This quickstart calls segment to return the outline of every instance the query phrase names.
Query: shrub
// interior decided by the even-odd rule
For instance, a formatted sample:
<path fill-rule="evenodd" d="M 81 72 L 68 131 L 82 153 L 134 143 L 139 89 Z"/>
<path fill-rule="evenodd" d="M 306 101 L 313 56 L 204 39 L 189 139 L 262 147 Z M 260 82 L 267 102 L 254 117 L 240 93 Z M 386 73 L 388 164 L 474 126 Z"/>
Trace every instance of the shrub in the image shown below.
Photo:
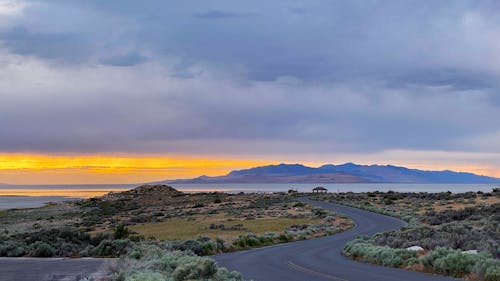
<path fill-rule="evenodd" d="M 288 234 L 289 235 L 285 234 L 281 234 L 278 236 L 278 240 L 282 243 L 285 243 L 290 242 L 294 240 L 292 235 Z"/>
<path fill-rule="evenodd" d="M 50 245 L 46 243 L 38 241 L 30 245 L 30 250 L 29 255 L 33 257 L 51 257 L 55 255 L 56 250 Z"/>
<path fill-rule="evenodd" d="M 89 257 L 93 254 L 94 250 L 95 247 L 91 245 L 88 245 L 85 249 L 81 250 L 78 254 L 82 257 Z"/>
<path fill-rule="evenodd" d="M 92 251 L 92 255 L 94 256 L 109 257 L 115 257 L 123 254 L 126 253 L 126 249 L 129 244 L 129 240 L 109 240 L 105 239 L 107 240 L 102 240 Z"/>
<path fill-rule="evenodd" d="M 113 235 L 114 239 L 123 239 L 128 237 L 129 235 L 129 229 L 123 224 L 121 224 L 114 228 Z"/>
<path fill-rule="evenodd" d="M 26 254 L 25 244 L 19 242 L 13 241 L 7 241 L 2 244 L 0 244 L 0 256 L 14 257 L 18 257 L 23 256 Z"/>
<path fill-rule="evenodd" d="M 322 218 L 326 217 L 328 214 L 328 212 L 323 208 L 319 207 L 315 207 L 312 209 L 313 215 L 313 217 Z"/>
<path fill-rule="evenodd" d="M 461 277 L 471 272 L 474 265 L 476 261 L 476 256 L 469 254 L 465 254 L 457 251 L 449 254 L 443 257 L 436 259 L 434 263 L 434 269 L 436 272 L 455 277 Z"/>
<path fill-rule="evenodd" d="M 173 272 L 172 275 L 174 281 L 195 280 L 203 280 L 213 276 L 216 272 L 217 268 L 214 261 L 209 259 L 198 259 L 186 264 L 179 265 Z"/>
<path fill-rule="evenodd" d="M 480 254 L 482 255 L 478 255 L 480 259 L 476 262 L 472 271 L 479 276 L 483 276 L 485 281 L 500 281 L 500 260 L 487 257 L 487 256 Z"/>
<path fill-rule="evenodd" d="M 484 280 L 487 281 L 500 281 L 500 266 L 498 265 L 496 265 L 496 266 L 488 268 L 485 272 L 484 276 Z"/>
<path fill-rule="evenodd" d="M 261 244 L 260 240 L 258 238 L 255 234 L 251 233 L 247 233 L 249 234 L 240 235 L 237 239 L 233 241 L 233 245 L 243 248 L 260 246 Z"/>
<path fill-rule="evenodd" d="M 421 261 L 424 266 L 425 267 L 430 270 L 432 270 L 435 264 L 435 261 L 446 256 L 452 252 L 452 250 L 445 248 L 438 248 L 437 250 L 433 251 L 426 255 L 421 258 Z"/>

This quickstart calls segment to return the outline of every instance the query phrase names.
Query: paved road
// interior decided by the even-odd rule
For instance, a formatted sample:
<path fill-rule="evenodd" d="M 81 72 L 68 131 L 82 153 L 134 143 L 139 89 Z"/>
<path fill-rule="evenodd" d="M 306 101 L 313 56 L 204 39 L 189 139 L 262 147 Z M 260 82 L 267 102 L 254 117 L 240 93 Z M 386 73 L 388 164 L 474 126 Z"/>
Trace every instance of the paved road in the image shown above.
<path fill-rule="evenodd" d="M 113 259 L 101 259 L 87 258 L 77 259 L 55 258 L 0 258 L 0 281 L 78 281 L 83 277 L 87 277 L 92 275 L 99 276 L 99 272 L 108 263 L 113 261 Z"/>
<path fill-rule="evenodd" d="M 341 254 L 344 244 L 359 235 L 372 235 L 376 233 L 399 228 L 405 224 L 402 220 L 342 205 L 303 199 L 304 202 L 318 206 L 347 215 L 357 223 L 355 227 L 347 231 L 338 234 L 320 238 L 239 252 L 213 256 L 219 265 L 241 272 L 246 279 L 252 279 L 258 281 L 277 281 L 281 280 L 292 281 L 318 281 L 323 280 L 346 281 L 449 281 L 458 279 L 420 273 L 399 269 L 372 265 L 349 260 Z"/>

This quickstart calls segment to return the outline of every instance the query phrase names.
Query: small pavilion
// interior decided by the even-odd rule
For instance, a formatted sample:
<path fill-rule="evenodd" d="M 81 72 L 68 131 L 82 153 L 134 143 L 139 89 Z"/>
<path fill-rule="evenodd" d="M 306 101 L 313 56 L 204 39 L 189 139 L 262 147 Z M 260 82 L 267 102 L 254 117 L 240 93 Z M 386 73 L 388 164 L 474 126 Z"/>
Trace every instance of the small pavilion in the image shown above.
<path fill-rule="evenodd" d="M 326 193 L 328 190 L 326 188 L 322 187 L 316 187 L 314 188 L 313 189 L 313 193 Z"/>

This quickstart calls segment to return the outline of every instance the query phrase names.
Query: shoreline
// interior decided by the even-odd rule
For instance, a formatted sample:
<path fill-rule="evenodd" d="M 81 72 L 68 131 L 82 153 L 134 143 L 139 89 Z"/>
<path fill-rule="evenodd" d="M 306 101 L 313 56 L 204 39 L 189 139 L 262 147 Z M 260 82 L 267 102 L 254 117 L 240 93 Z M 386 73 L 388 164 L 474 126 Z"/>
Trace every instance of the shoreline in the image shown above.
<path fill-rule="evenodd" d="M 58 203 L 60 202 L 74 200 L 79 198 L 63 196 L 33 196 L 13 195 L 15 196 L 7 195 L 0 195 L 0 211 L 15 209 L 24 209 L 37 208 L 45 206 L 50 203 Z"/>
<path fill-rule="evenodd" d="M 0 189 L 0 196 L 14 196 L 37 197 L 49 196 L 64 197 L 83 198 L 87 198 L 105 195 L 110 192 L 119 192 L 129 190 L 128 188 L 124 188 L 96 189 L 50 189 L 16 189 L 11 188 L 7 189 Z"/>

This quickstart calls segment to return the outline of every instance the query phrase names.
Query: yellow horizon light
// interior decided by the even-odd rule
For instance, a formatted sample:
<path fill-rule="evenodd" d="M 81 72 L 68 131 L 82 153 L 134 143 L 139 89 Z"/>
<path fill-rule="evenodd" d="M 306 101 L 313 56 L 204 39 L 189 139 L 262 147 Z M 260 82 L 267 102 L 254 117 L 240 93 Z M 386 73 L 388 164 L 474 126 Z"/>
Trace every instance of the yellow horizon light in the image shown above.
<path fill-rule="evenodd" d="M 245 168 L 275 163 L 270 161 L 236 159 L 210 158 L 155 156 L 131 155 L 54 155 L 32 154 L 0 154 L 0 182 L 12 184 L 79 184 L 102 183 L 106 184 L 117 183 L 134 183 L 204 175 L 211 176 L 222 175 L 234 169 Z"/>
<path fill-rule="evenodd" d="M 212 176 L 224 175 L 233 170 L 280 163 L 278 161 L 266 160 L 253 160 L 213 156 L 201 157 L 187 156 L 147 155 L 127 155 L 85 154 L 81 155 L 75 154 L 68 155 L 60 154 L 53 155 L 45 154 L 13 153 L 0 153 L 0 183 L 17 184 L 33 184 L 37 185 L 52 184 L 132 184 L 165 180 L 183 178 L 190 178 L 203 175 Z M 484 175 L 500 177 L 500 171 L 494 167 L 456 163 L 452 165 L 448 163 L 438 163 L 434 161 L 413 163 L 399 160 L 392 164 L 420 169 L 433 170 L 449 169 L 459 171 L 466 171 Z M 306 161 L 303 165 L 314 166 L 321 166 L 320 162 Z M 357 161 L 361 164 L 371 164 L 363 161 Z M 292 163 L 290 160 L 282 162 Z"/>

